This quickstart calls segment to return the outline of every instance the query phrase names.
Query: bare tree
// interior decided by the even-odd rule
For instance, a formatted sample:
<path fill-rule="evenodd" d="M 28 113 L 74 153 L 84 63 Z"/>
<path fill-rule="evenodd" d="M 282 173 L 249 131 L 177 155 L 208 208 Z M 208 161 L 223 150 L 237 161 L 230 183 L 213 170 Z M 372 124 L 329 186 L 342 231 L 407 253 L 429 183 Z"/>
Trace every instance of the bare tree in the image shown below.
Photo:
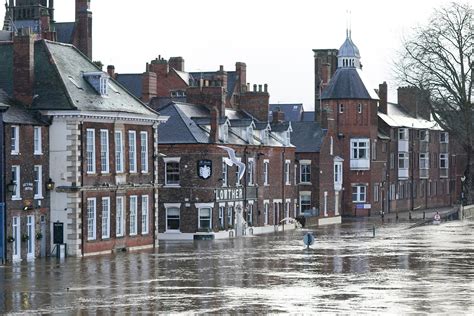
<path fill-rule="evenodd" d="M 470 4 L 452 3 L 448 6 L 435 10 L 427 25 L 416 28 L 411 37 L 403 42 L 403 48 L 400 58 L 395 67 L 398 78 L 402 83 L 415 86 L 430 93 L 430 106 L 432 115 L 435 121 L 451 135 L 466 152 L 467 164 L 464 174 L 466 179 L 463 191 L 468 202 L 474 202 L 474 114 L 474 106 L 472 101 L 474 74 L 474 30 L 473 9 Z"/>

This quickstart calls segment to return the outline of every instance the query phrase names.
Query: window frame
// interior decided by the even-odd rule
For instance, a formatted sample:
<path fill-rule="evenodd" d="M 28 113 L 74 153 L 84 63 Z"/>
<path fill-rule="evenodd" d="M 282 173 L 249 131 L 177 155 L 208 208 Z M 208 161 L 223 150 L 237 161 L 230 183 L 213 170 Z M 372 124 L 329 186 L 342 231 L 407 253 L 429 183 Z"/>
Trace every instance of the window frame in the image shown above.
<path fill-rule="evenodd" d="M 141 131 L 140 134 L 140 157 L 141 173 L 148 173 L 149 171 L 148 154 L 149 156 L 148 136 L 148 132 L 146 131 Z"/>
<path fill-rule="evenodd" d="M 180 166 L 181 166 L 180 161 L 181 157 L 165 157 L 166 158 L 163 158 L 164 162 L 165 185 L 167 187 L 179 187 L 181 179 L 180 174 L 181 169 Z M 170 170 L 173 172 L 168 171 L 168 166 L 172 164 L 177 164 L 177 171 L 175 170 Z M 174 182 L 170 182 L 170 175 L 172 175 L 177 176 L 177 180 L 171 180 Z"/>
<path fill-rule="evenodd" d="M 269 185 L 269 160 L 265 159 L 263 163 L 263 165 L 264 185 L 267 186 Z"/>
<path fill-rule="evenodd" d="M 136 236 L 138 233 L 138 196 L 136 195 L 131 195 L 129 198 L 129 227 L 129 235 L 132 236 Z"/>
<path fill-rule="evenodd" d="M 201 207 L 199 208 L 198 209 L 198 229 L 212 229 L 212 207 Z M 204 216 L 200 213 L 207 209 L 209 211 L 209 215 L 208 216 Z M 208 222 L 209 227 L 204 227 L 202 224 L 203 220 L 204 221 Z"/>
<path fill-rule="evenodd" d="M 178 205 L 165 205 L 166 219 L 165 225 L 166 223 L 165 230 L 167 232 L 180 232 L 181 224 L 181 211 L 179 203 Z M 177 221 L 178 227 L 177 229 L 172 228 L 168 228 L 170 227 L 170 222 L 169 224 L 170 219 L 174 221 Z M 170 218 L 170 214 L 168 213 L 173 210 L 177 210 L 177 215 L 178 213 L 177 217 Z M 175 216 L 177 216 L 176 215 L 172 215 Z"/>
<path fill-rule="evenodd" d="M 87 198 L 87 230 L 88 228 L 87 235 L 87 240 L 89 241 L 96 240 L 96 229 L 97 213 L 97 209 L 96 198 Z"/>
<path fill-rule="evenodd" d="M 42 165 L 34 165 L 34 186 L 33 190 L 34 194 L 34 199 L 43 199 L 43 182 Z"/>
<path fill-rule="evenodd" d="M 86 168 L 87 174 L 95 174 L 96 172 L 96 156 L 95 135 L 95 129 L 91 129 L 90 128 L 86 129 Z"/>
<path fill-rule="evenodd" d="M 101 172 L 102 174 L 106 174 L 110 173 L 110 160 L 109 156 L 110 154 L 109 135 L 109 131 L 106 129 L 100 129 L 99 133 L 100 137 L 100 154 Z"/>
<path fill-rule="evenodd" d="M 12 125 L 10 131 L 11 129 L 11 155 L 19 155 L 20 153 L 20 126 L 18 125 Z"/>
<path fill-rule="evenodd" d="M 125 221 L 126 223 L 125 216 L 125 204 L 124 206 L 125 197 L 123 196 L 117 196 L 116 199 L 116 203 L 115 207 L 116 211 L 116 237 L 123 237 L 125 234 Z M 119 217 L 118 214 L 122 214 Z M 119 204 L 118 200 L 119 201 L 121 202 Z M 119 207 L 120 204 L 120 209 Z"/>
<path fill-rule="evenodd" d="M 123 132 L 120 130 L 115 130 L 114 134 L 115 150 L 115 168 L 117 173 L 123 173 L 125 168 L 124 167 L 124 149 Z M 117 141 L 120 140 L 120 143 Z"/>
<path fill-rule="evenodd" d="M 129 172 L 132 173 L 137 173 L 137 144 L 136 131 L 134 130 L 129 130 L 128 133 L 128 140 L 129 160 Z"/>
<path fill-rule="evenodd" d="M 290 168 L 291 161 L 289 160 L 285 160 L 284 172 L 285 180 L 285 185 L 291 185 Z"/>
<path fill-rule="evenodd" d="M 11 199 L 14 200 L 21 200 L 21 166 L 19 165 L 12 165 L 11 170 L 12 168 L 12 181 L 15 185 L 16 184 L 15 192 L 12 193 L 12 195 Z"/>
<path fill-rule="evenodd" d="M 367 186 L 365 185 L 353 185 L 352 188 L 352 202 L 355 203 L 365 203 L 367 199 Z M 356 199 L 354 199 L 354 193 L 356 197 Z M 356 192 L 354 192 L 354 189 L 356 189 Z"/>
<path fill-rule="evenodd" d="M 42 131 L 41 126 L 34 126 L 34 137 L 33 141 L 34 147 L 34 155 L 42 155 Z"/>
<path fill-rule="evenodd" d="M 303 160 L 299 162 L 300 172 L 300 183 L 303 184 L 308 183 L 306 184 L 311 184 L 311 161 L 305 160 Z"/>
<path fill-rule="evenodd" d="M 141 200 L 141 234 L 144 235 L 149 234 L 149 196 L 147 195 L 142 195 Z"/>
<path fill-rule="evenodd" d="M 102 219 L 101 232 L 101 238 L 104 239 L 109 239 L 110 237 L 110 229 L 111 227 L 110 222 L 111 214 L 110 210 L 111 206 L 110 201 L 110 197 L 102 197 L 102 216 L 101 221 Z M 106 234 L 104 234 L 104 225 L 106 228 Z M 104 223 L 104 219 L 106 220 Z M 107 206 L 106 208 L 104 207 Z"/>

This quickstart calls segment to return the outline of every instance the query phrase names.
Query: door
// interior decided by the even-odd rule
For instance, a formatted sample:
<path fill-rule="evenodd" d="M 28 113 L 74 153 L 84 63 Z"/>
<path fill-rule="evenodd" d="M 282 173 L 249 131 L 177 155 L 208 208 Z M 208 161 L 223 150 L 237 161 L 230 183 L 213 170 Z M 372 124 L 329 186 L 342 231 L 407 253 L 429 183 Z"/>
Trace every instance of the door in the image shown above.
<path fill-rule="evenodd" d="M 27 216 L 27 234 L 28 238 L 27 243 L 27 259 L 34 259 L 35 257 L 35 230 L 34 215 L 31 215 Z"/>
<path fill-rule="evenodd" d="M 13 248 L 12 261 L 20 261 L 21 259 L 21 234 L 20 217 L 13 217 L 12 222 L 12 232 L 14 240 L 13 243 Z"/>
<path fill-rule="evenodd" d="M 40 256 L 42 257 L 46 257 L 46 218 L 43 214 L 40 219 L 41 231 L 42 239 L 41 237 L 40 246 Z"/>

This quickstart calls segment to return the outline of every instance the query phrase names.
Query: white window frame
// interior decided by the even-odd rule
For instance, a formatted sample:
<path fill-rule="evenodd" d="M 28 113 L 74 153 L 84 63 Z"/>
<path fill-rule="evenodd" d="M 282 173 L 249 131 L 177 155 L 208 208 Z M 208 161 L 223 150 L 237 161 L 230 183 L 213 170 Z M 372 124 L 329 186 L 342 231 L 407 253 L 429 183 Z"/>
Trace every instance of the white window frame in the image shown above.
<path fill-rule="evenodd" d="M 223 187 L 227 187 L 228 183 L 228 166 L 225 162 L 223 157 L 222 162 L 222 185 Z"/>
<path fill-rule="evenodd" d="M 87 235 L 87 239 L 88 241 L 97 239 L 96 238 L 96 218 L 97 214 L 96 209 L 96 198 L 88 198 L 87 201 L 87 226 L 88 230 Z"/>
<path fill-rule="evenodd" d="M 374 202 L 379 202 L 379 185 L 380 184 L 376 183 L 374 185 L 374 191 L 373 196 L 374 194 L 373 198 Z"/>
<path fill-rule="evenodd" d="M 34 199 L 43 199 L 43 189 L 42 191 L 43 186 L 42 175 L 42 165 L 35 165 L 34 168 L 34 189 L 33 187 L 34 195 Z"/>
<path fill-rule="evenodd" d="M 254 184 L 254 176 L 255 162 L 254 158 L 248 158 L 247 165 L 247 177 L 248 177 L 247 181 L 249 186 L 253 186 Z"/>
<path fill-rule="evenodd" d="M 198 207 L 198 229 L 212 229 L 212 207 L 208 206 L 204 207 Z M 204 227 L 201 225 L 201 221 L 208 221 L 209 223 L 209 227 Z M 207 211 L 208 209 L 209 213 L 209 217 L 203 215 L 200 213 L 206 210 Z"/>
<path fill-rule="evenodd" d="M 34 126 L 34 155 L 42 155 L 42 139 L 41 126 Z"/>
<path fill-rule="evenodd" d="M 270 204 L 268 200 L 265 200 L 264 203 L 264 225 L 268 225 L 269 223 L 269 204 Z"/>
<path fill-rule="evenodd" d="M 352 202 L 355 203 L 361 203 L 366 202 L 367 196 L 367 186 L 365 185 L 353 185 L 352 188 Z M 356 198 L 354 200 L 354 194 L 356 195 Z M 354 188 L 356 190 L 354 193 Z"/>
<path fill-rule="evenodd" d="M 362 112 L 362 107 L 363 107 L 361 103 L 360 102 L 357 106 L 357 110 L 360 115 Z"/>
<path fill-rule="evenodd" d="M 267 159 L 265 159 L 263 164 L 264 184 L 266 186 L 270 185 L 269 184 L 269 160 Z"/>
<path fill-rule="evenodd" d="M 180 232 L 181 224 L 181 204 L 179 203 L 166 203 L 164 204 L 166 213 L 165 224 L 165 230 L 167 233 L 172 232 L 170 233 Z M 178 212 L 177 218 L 178 221 L 178 229 L 170 229 L 168 224 L 169 216 L 169 211 L 171 210 L 175 210 L 175 208 Z M 172 218 L 175 219 L 176 219 L 176 218 Z"/>
<path fill-rule="evenodd" d="M 343 105 L 342 103 L 338 105 L 338 111 L 340 114 L 344 113 L 344 103 Z"/>
<path fill-rule="evenodd" d="M 20 151 L 20 146 L 19 148 L 20 142 L 20 127 L 17 125 L 12 125 L 11 128 L 11 155 L 19 155 Z"/>
<path fill-rule="evenodd" d="M 17 261 L 21 260 L 21 217 L 19 216 L 13 216 L 12 219 L 12 236 L 14 240 L 12 248 L 12 259 L 13 261 Z"/>
<path fill-rule="evenodd" d="M 149 170 L 148 165 L 148 132 L 146 131 L 141 131 L 140 134 L 140 153 L 141 169 L 141 173 L 148 173 Z"/>
<path fill-rule="evenodd" d="M 129 221 L 130 226 L 129 227 L 130 231 L 129 236 L 133 236 L 137 235 L 138 231 L 138 197 L 135 195 L 131 195 L 129 198 L 129 213 L 130 223 Z"/>
<path fill-rule="evenodd" d="M 96 161 L 95 134 L 95 130 L 93 129 L 86 129 L 86 156 L 87 174 L 95 174 L 96 172 Z"/>
<path fill-rule="evenodd" d="M 35 257 L 35 248 L 36 250 L 35 243 L 36 238 L 35 233 L 35 216 L 33 215 L 28 215 L 27 217 L 27 221 L 26 225 L 27 229 L 26 230 L 28 238 L 27 243 L 27 259 L 34 259 Z"/>
<path fill-rule="evenodd" d="M 180 186 L 181 176 L 180 172 L 181 166 L 180 161 L 181 157 L 164 157 L 163 160 L 164 160 L 164 164 L 165 170 L 164 169 L 165 179 L 165 186 L 168 187 L 178 187 Z M 178 179 L 177 183 L 173 182 L 174 183 L 170 183 L 168 177 L 168 164 L 170 164 L 171 163 L 177 163 L 178 165 Z M 176 174 L 174 171 L 172 174 Z"/>
<path fill-rule="evenodd" d="M 300 173 L 300 183 L 305 184 L 311 184 L 311 160 L 301 160 L 299 161 Z M 305 168 L 306 169 L 306 167 L 308 172 L 304 172 Z M 308 180 L 310 181 L 305 181 Z"/>
<path fill-rule="evenodd" d="M 239 169 L 237 165 L 235 166 L 236 170 L 235 172 L 236 178 L 236 186 L 241 186 L 241 179 L 239 179 Z M 237 160 L 240 161 L 241 161 L 241 158 L 240 157 L 236 157 Z"/>
<path fill-rule="evenodd" d="M 429 130 L 419 130 L 418 134 L 419 136 L 419 140 L 422 142 L 429 142 Z"/>
<path fill-rule="evenodd" d="M 114 139 L 115 143 L 115 158 L 116 172 L 119 173 L 123 173 L 124 171 L 124 148 L 123 143 L 124 145 L 123 138 L 123 132 L 120 130 L 115 130 L 115 135 Z"/>
<path fill-rule="evenodd" d="M 227 210 L 227 223 L 228 227 L 229 225 L 233 225 L 233 220 L 234 206 L 232 205 L 228 205 Z"/>
<path fill-rule="evenodd" d="M 109 149 L 109 131 L 105 129 L 101 129 L 100 132 L 100 151 L 101 169 L 101 173 L 104 174 L 110 173 Z"/>
<path fill-rule="evenodd" d="M 106 239 L 110 238 L 110 197 L 103 197 L 102 200 L 102 224 L 101 228 L 102 232 L 102 239 Z"/>
<path fill-rule="evenodd" d="M 117 196 L 116 199 L 116 237 L 123 237 L 125 234 L 125 211 L 124 213 L 125 207 L 124 203 L 125 199 L 124 196 Z"/>
<path fill-rule="evenodd" d="M 405 170 L 409 169 L 409 154 L 405 152 L 399 152 L 398 155 L 398 167 L 399 171 L 401 169 Z M 402 161 L 403 163 L 403 164 L 401 163 Z"/>
<path fill-rule="evenodd" d="M 285 185 L 291 185 L 290 178 L 290 167 L 291 161 L 289 160 L 285 160 L 284 172 L 285 180 Z"/>
<path fill-rule="evenodd" d="M 312 195 L 311 191 L 300 191 L 299 198 L 299 206 L 300 204 L 299 211 L 299 215 L 303 214 L 304 210 L 303 209 L 303 205 L 307 205 L 308 206 L 307 210 L 311 210 L 312 208 Z"/>
<path fill-rule="evenodd" d="M 350 165 L 352 170 L 366 170 L 370 169 L 370 138 L 352 138 L 350 142 L 350 158 L 351 156 Z"/>
<path fill-rule="evenodd" d="M 129 172 L 132 173 L 137 173 L 137 144 L 136 131 L 132 130 L 128 130 L 128 139 L 129 159 Z"/>
<path fill-rule="evenodd" d="M 408 128 L 399 128 L 398 131 L 398 140 L 407 140 L 409 139 L 409 135 Z"/>
<path fill-rule="evenodd" d="M 12 165 L 12 180 L 15 185 L 16 183 L 16 187 L 15 192 L 12 193 L 12 200 L 21 200 L 21 169 L 19 165 Z M 13 172 L 15 175 L 15 177 L 13 177 Z"/>
<path fill-rule="evenodd" d="M 149 234 L 149 197 L 148 195 L 144 195 L 142 196 L 141 207 L 142 212 L 141 217 L 141 234 L 144 235 Z"/>
<path fill-rule="evenodd" d="M 440 132 L 439 136 L 440 142 L 441 143 L 449 143 L 449 133 L 447 132 Z M 444 134 L 444 138 L 443 136 Z"/>
<path fill-rule="evenodd" d="M 225 212 L 225 203 L 224 205 L 220 205 L 219 208 L 218 212 L 219 228 L 220 230 L 225 228 L 224 227 L 225 223 L 224 224 Z"/>
<path fill-rule="evenodd" d="M 343 177 L 343 165 L 342 161 L 335 161 L 334 164 L 334 186 L 336 191 L 338 191 L 342 189 Z"/>

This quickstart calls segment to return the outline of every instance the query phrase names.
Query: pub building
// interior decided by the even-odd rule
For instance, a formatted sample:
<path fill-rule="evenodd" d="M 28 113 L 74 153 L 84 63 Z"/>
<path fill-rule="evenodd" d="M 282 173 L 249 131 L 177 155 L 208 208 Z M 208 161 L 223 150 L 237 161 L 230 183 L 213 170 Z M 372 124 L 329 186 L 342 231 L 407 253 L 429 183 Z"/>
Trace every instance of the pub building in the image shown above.
<path fill-rule="evenodd" d="M 295 227 L 291 219 L 297 216 L 297 194 L 295 188 L 295 148 L 290 141 L 291 124 L 287 122 L 261 122 L 247 112 L 221 106 L 221 112 L 215 107 L 173 101 L 159 108 L 160 114 L 169 117 L 168 122 L 159 127 L 159 145 L 161 156 L 159 175 L 160 189 L 158 226 L 159 230 L 158 238 L 163 240 L 228 238 L 243 235 L 266 233 Z M 245 166 L 239 177 L 239 162 Z M 235 150 L 235 158 L 228 152 L 229 148 Z"/>

